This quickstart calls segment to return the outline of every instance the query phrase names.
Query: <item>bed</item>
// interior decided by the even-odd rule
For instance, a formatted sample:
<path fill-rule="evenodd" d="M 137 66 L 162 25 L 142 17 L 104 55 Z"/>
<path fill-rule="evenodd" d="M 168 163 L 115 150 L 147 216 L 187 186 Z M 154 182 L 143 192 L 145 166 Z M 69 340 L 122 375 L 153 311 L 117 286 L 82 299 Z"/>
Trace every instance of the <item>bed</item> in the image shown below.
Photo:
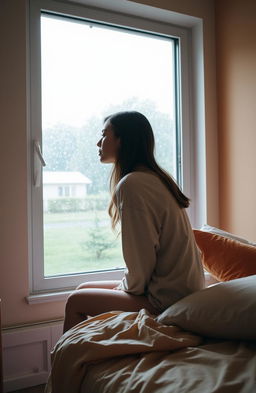
<path fill-rule="evenodd" d="M 256 246 L 242 239 L 232 238 L 228 235 L 205 230 L 194 233 L 200 249 L 204 253 L 201 236 L 208 239 L 203 241 L 209 253 L 209 239 L 214 242 L 212 248 L 217 255 L 219 247 L 226 262 L 228 257 L 226 248 L 231 247 L 233 253 L 231 266 L 224 268 L 218 257 L 219 270 L 214 261 L 209 261 L 209 255 L 202 255 L 204 265 L 211 273 L 214 265 L 214 276 L 218 283 L 183 298 L 156 317 L 143 310 L 137 313 L 114 311 L 96 316 L 78 324 L 60 338 L 52 353 L 52 369 L 46 389 L 46 393 L 181 393 L 256 393 L 256 272 L 252 274 L 256 264 Z"/>

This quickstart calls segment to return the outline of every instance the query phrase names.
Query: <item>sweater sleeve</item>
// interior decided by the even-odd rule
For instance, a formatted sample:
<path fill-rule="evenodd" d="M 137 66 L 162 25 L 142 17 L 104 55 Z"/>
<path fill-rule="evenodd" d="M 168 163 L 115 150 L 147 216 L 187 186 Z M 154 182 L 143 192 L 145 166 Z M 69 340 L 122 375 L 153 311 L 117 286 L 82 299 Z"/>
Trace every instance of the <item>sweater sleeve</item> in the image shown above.
<path fill-rule="evenodd" d="M 159 247 L 159 231 L 157 227 L 157 223 L 150 208 L 145 203 L 142 192 L 134 187 L 126 187 L 120 190 L 118 198 L 118 204 L 121 222 L 122 243 L 123 255 L 127 269 L 124 277 L 119 288 L 132 294 L 137 295 L 147 294 L 148 285 L 152 277 L 152 274 L 155 268 L 157 257 L 157 251 Z"/>

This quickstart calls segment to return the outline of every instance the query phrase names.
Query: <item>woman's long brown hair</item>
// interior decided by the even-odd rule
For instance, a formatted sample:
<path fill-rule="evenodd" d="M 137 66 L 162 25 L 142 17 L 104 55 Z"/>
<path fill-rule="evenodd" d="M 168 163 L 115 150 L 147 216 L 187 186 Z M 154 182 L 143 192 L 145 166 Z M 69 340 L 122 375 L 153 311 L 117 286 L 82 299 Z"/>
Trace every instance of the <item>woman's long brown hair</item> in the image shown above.
<path fill-rule="evenodd" d="M 116 203 L 115 192 L 116 186 L 121 179 L 126 175 L 134 171 L 140 166 L 155 173 L 175 198 L 180 208 L 187 208 L 189 205 L 189 199 L 182 192 L 172 177 L 157 164 L 154 155 L 154 150 L 155 144 L 153 131 L 149 122 L 145 116 L 138 112 L 134 111 L 125 111 L 116 113 L 105 118 L 105 121 L 109 121 L 116 137 L 120 139 L 120 146 L 117 158 L 112 170 L 110 181 L 110 186 L 111 200 L 108 211 L 112 222 L 112 228 L 114 229 L 119 220 L 119 215 Z"/>

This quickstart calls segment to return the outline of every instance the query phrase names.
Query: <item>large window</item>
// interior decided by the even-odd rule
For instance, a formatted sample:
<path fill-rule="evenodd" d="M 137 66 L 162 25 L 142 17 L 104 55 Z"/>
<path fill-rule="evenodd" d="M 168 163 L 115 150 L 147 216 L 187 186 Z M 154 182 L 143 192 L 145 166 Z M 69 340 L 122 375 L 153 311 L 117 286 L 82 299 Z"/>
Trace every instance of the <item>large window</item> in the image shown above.
<path fill-rule="evenodd" d="M 113 279 L 122 277 L 124 265 L 122 258 L 120 238 L 111 231 L 107 209 L 109 201 L 108 183 L 111 167 L 100 163 L 96 145 L 101 133 L 104 117 L 119 110 L 137 110 L 146 115 L 153 126 L 156 142 L 156 156 L 160 165 L 174 176 L 179 184 L 185 188 L 184 180 L 185 162 L 183 152 L 189 130 L 185 130 L 186 120 L 183 115 L 188 87 L 186 33 L 168 26 L 137 20 L 135 26 L 132 18 L 126 18 L 123 25 L 122 16 L 113 14 L 113 22 L 104 21 L 104 13 L 100 13 L 100 18 L 96 20 L 92 9 L 76 8 L 58 4 L 38 1 L 31 4 L 31 124 L 31 137 L 33 141 L 32 180 L 32 242 L 33 290 L 40 290 L 72 287 L 82 281 L 100 279 Z"/>

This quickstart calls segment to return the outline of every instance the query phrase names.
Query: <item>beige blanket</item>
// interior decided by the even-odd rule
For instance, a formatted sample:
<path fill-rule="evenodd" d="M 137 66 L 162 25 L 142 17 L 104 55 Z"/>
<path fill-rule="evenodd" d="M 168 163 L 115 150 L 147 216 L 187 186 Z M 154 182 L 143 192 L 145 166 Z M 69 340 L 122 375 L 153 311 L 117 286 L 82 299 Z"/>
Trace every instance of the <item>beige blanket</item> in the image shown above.
<path fill-rule="evenodd" d="M 119 357 L 127 357 L 128 360 L 131 355 L 139 355 L 145 353 L 176 351 L 186 347 L 193 347 L 200 344 L 201 338 L 197 336 L 183 331 L 177 327 L 171 326 L 166 326 L 158 323 L 144 309 L 138 313 L 126 312 L 113 312 L 102 314 L 79 324 L 63 335 L 56 345 L 52 353 L 52 369 L 45 392 L 48 393 L 79 393 L 84 378 L 87 370 L 90 365 Z M 150 363 L 146 366 L 150 369 Z"/>
<path fill-rule="evenodd" d="M 133 355 L 110 359 L 88 366 L 80 393 L 204 393 L 256 393 L 256 343 L 242 341 L 205 339 L 203 343 L 196 347 L 187 347 L 177 351 L 151 352 L 139 355 Z"/>

